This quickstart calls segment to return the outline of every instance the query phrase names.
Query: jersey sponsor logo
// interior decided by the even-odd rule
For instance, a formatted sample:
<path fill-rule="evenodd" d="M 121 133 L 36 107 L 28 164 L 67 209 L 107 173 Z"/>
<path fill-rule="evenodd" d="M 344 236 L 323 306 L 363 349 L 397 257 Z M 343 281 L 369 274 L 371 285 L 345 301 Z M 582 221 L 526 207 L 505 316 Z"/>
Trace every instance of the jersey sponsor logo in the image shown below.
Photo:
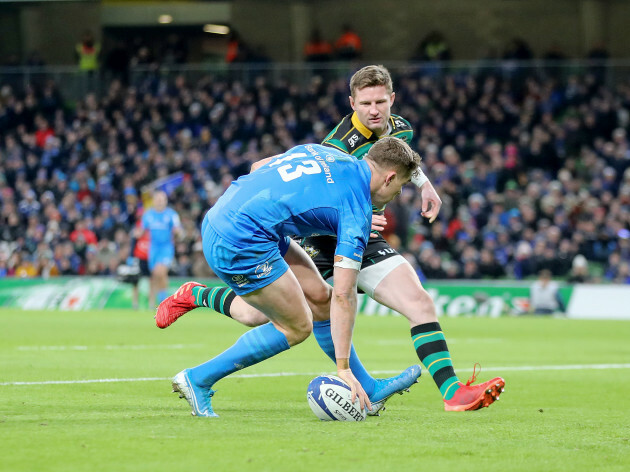
<path fill-rule="evenodd" d="M 325 159 L 318 155 L 316 155 L 315 158 L 319 163 L 324 170 L 324 171 L 326 178 L 326 182 L 330 184 L 331 184 L 335 183 L 333 178 L 332 177 L 331 171 L 329 166 Z"/>
<path fill-rule="evenodd" d="M 335 161 L 335 157 L 331 155 L 326 155 L 325 158 L 327 162 L 333 162 Z"/>
<path fill-rule="evenodd" d="M 405 128 L 406 126 L 404 122 L 396 119 L 395 121 L 394 119 L 394 123 L 397 128 Z"/>
<path fill-rule="evenodd" d="M 319 250 L 312 246 L 303 246 L 303 248 L 310 258 L 313 259 L 319 254 L 320 250 Z"/>
<path fill-rule="evenodd" d="M 386 249 L 379 250 L 378 253 L 382 256 L 384 256 L 388 254 L 394 254 L 396 251 L 394 249 L 390 248 L 384 248 Z"/>
<path fill-rule="evenodd" d="M 256 276 L 258 278 L 267 277 L 271 272 L 273 268 L 274 267 L 267 262 L 264 262 L 264 263 L 257 266 L 255 270 Z"/>
<path fill-rule="evenodd" d="M 239 287 L 243 287 L 245 285 L 249 284 L 250 282 L 246 276 L 242 275 L 236 275 L 231 278 L 234 283 Z"/>
<path fill-rule="evenodd" d="M 357 134 L 353 134 L 349 139 L 348 142 L 349 146 L 353 148 L 359 140 L 359 136 Z"/>

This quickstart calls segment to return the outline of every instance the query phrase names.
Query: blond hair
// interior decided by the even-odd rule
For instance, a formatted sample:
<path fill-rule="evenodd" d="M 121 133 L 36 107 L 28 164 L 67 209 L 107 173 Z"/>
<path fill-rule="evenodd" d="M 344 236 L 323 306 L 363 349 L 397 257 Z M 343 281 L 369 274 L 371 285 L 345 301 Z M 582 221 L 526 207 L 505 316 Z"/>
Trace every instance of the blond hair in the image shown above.
<path fill-rule="evenodd" d="M 390 136 L 385 136 L 372 145 L 365 158 L 370 160 L 383 170 L 395 170 L 405 177 L 409 177 L 413 175 L 417 172 L 421 161 L 419 154 L 412 150 L 409 145 L 402 140 L 398 138 Z"/>
<path fill-rule="evenodd" d="M 357 90 L 367 87 L 382 86 L 386 86 L 387 93 L 391 94 L 393 91 L 392 79 L 388 69 L 381 65 L 369 65 L 359 70 L 351 77 L 350 84 L 350 91 L 353 98 Z"/>

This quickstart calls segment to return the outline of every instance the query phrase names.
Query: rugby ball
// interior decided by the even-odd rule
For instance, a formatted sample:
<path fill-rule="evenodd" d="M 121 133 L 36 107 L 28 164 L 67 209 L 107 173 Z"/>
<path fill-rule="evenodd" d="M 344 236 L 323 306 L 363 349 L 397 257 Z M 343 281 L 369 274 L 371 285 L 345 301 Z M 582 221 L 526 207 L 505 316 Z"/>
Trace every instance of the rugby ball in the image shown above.
<path fill-rule="evenodd" d="M 307 391 L 307 398 L 310 408 L 319 419 L 325 421 L 363 421 L 366 417 L 367 409 L 361 410 L 358 396 L 353 404 L 351 401 L 351 388 L 340 378 L 336 376 L 326 375 L 322 375 L 315 378 L 309 383 Z"/>

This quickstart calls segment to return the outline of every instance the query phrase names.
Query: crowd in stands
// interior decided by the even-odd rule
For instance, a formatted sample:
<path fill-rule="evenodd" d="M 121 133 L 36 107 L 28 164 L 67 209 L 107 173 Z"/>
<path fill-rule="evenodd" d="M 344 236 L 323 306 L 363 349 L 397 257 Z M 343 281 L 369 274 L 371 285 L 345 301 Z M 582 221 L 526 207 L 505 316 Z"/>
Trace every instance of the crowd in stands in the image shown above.
<path fill-rule="evenodd" d="M 170 204 L 180 215 L 184 230 L 176 246 L 175 275 L 201 277 L 210 275 L 201 252 L 199 227 L 204 214 L 233 179 L 249 171 L 251 163 L 304 142 L 320 142 L 348 112 L 348 77 L 324 79 L 315 75 L 305 87 L 283 80 L 272 82 L 260 76 L 250 86 L 209 76 L 190 84 L 180 75 L 172 83 L 151 74 L 129 87 L 114 79 L 102 98 L 89 94 L 70 109 L 51 82 L 21 91 L 0 84 L 0 276 L 112 275 L 129 254 L 130 233 L 143 211 L 142 189 L 157 179 L 182 171 L 186 178 L 170 196 Z M 565 81 L 520 74 L 517 78 L 489 72 L 428 75 L 412 70 L 394 71 L 396 98 L 393 112 L 409 120 L 415 131 L 413 146 L 422 156 L 425 170 L 444 202 L 439 218 L 430 226 L 422 216 L 418 189 L 409 186 L 387 209 L 388 225 L 385 236 L 413 265 L 423 279 L 529 278 L 545 268 L 555 277 L 574 282 L 598 280 L 630 284 L 630 81 L 607 87 L 591 73 L 574 74 Z M 592 267 L 601 267 L 601 275 L 594 277 Z"/>

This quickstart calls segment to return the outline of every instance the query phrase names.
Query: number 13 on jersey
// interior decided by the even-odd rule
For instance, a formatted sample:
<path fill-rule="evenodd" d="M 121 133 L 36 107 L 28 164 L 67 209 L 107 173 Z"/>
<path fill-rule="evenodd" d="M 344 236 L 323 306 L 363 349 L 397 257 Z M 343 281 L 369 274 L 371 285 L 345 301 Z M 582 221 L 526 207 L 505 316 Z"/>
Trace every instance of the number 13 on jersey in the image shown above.
<path fill-rule="evenodd" d="M 296 179 L 305 174 L 309 175 L 321 173 L 322 169 L 318 162 L 312 159 L 296 162 L 292 162 L 282 165 L 277 169 L 283 181 L 288 182 Z M 270 164 L 270 167 L 274 167 L 294 159 L 303 158 L 309 156 L 305 153 L 293 153 L 278 159 Z"/>

